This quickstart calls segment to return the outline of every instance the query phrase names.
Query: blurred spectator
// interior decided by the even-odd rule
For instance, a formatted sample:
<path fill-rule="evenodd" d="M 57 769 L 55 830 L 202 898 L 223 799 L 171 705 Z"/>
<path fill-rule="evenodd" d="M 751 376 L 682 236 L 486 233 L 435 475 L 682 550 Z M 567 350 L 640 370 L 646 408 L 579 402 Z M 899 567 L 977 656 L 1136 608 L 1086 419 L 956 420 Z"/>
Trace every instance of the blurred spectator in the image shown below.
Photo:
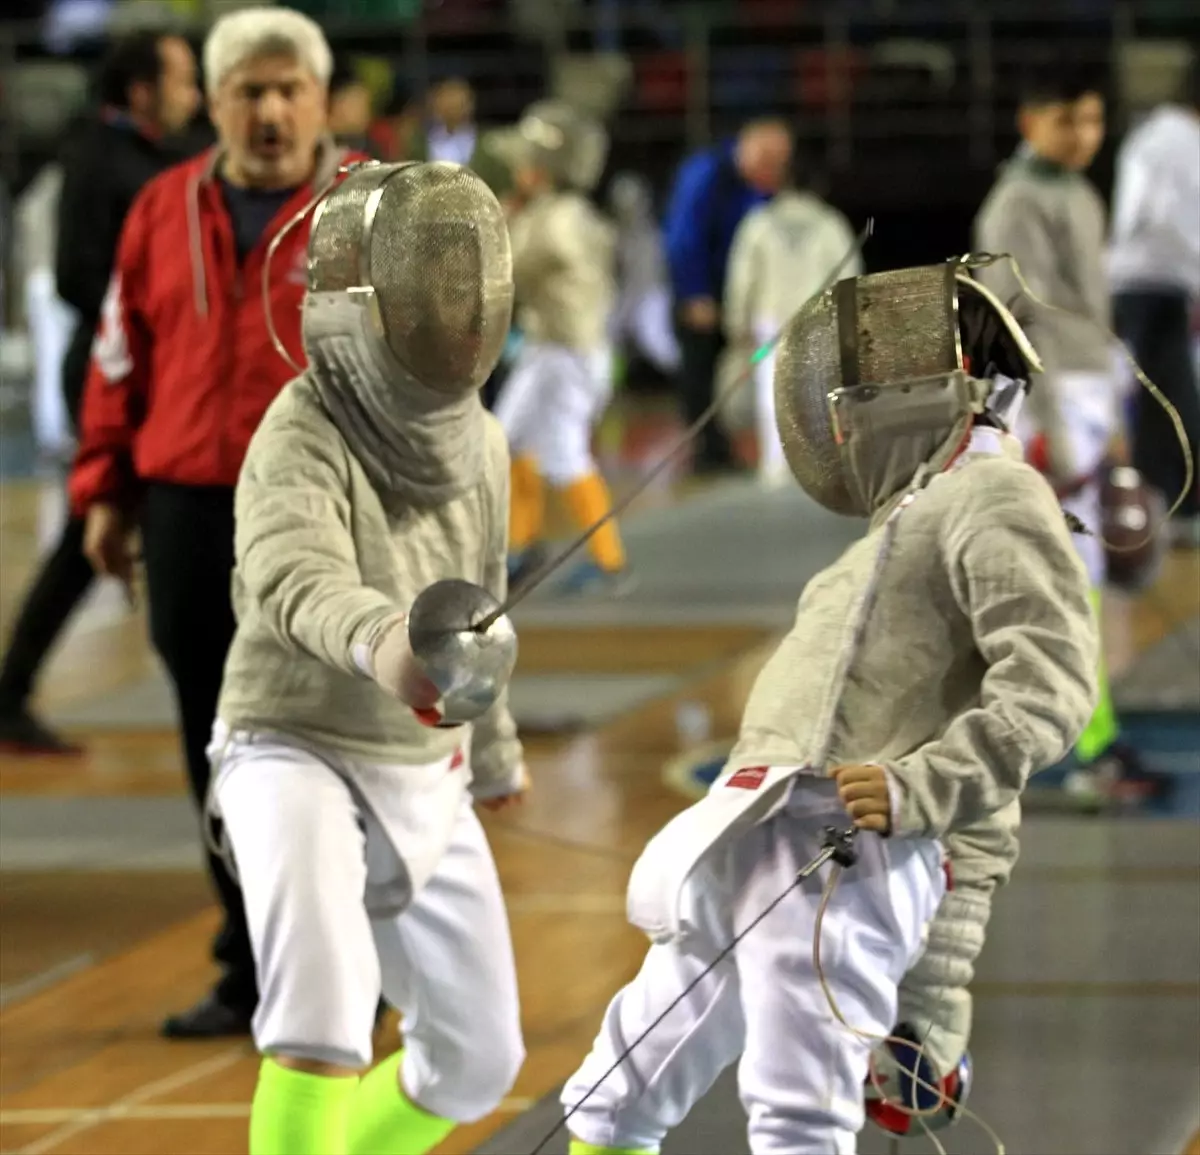
<path fill-rule="evenodd" d="M 680 353 L 672 323 L 670 290 L 662 237 L 655 218 L 652 191 L 648 181 L 638 173 L 623 172 L 616 175 L 610 185 L 608 203 L 617 227 L 616 244 L 617 300 L 609 335 L 615 343 L 627 342 L 663 374 L 674 375 L 679 369 Z"/>
<path fill-rule="evenodd" d="M 100 39 L 107 28 L 115 6 L 114 0 L 52 0 L 45 7 L 43 28 L 45 42 L 50 51 L 64 54 L 72 52 L 79 44 Z"/>
<path fill-rule="evenodd" d="M 1200 302 L 1200 60 L 1193 60 L 1182 102 L 1159 107 L 1123 141 L 1117 159 L 1110 265 L 1116 328 L 1147 373 L 1179 412 L 1195 461 L 1200 453 L 1200 396 L 1190 342 L 1189 314 Z M 1174 425 L 1157 401 L 1144 390 L 1137 390 L 1132 463 L 1171 503 L 1180 495 L 1185 475 L 1185 462 Z M 1196 479 L 1179 510 L 1176 534 L 1179 544 L 1200 544 L 1200 480 Z"/>
<path fill-rule="evenodd" d="M 722 295 L 728 257 L 735 230 L 748 211 L 778 191 L 786 177 L 793 145 L 788 125 L 778 119 L 762 119 L 745 125 L 736 139 L 708 148 L 686 159 L 680 167 L 666 213 L 665 239 L 676 313 L 677 332 L 682 359 L 679 385 L 686 422 L 693 423 L 712 402 L 714 371 L 723 344 L 718 303 Z M 717 422 L 710 422 L 702 436 L 694 465 L 700 473 L 732 466 L 731 444 Z"/>
<path fill-rule="evenodd" d="M 77 418 L 92 339 L 98 322 L 124 218 L 142 186 L 181 155 L 173 135 L 189 127 L 200 103 L 194 54 L 185 39 L 152 31 L 140 31 L 118 41 L 100 72 L 97 93 L 101 107 L 97 121 L 74 134 L 64 156 L 64 183 L 60 215 L 60 243 L 57 267 L 58 289 L 64 300 L 78 310 L 82 321 L 74 336 L 64 369 L 64 385 L 73 419 Z"/>
<path fill-rule="evenodd" d="M 438 160 L 468 165 L 502 198 L 512 187 L 512 175 L 507 162 L 495 147 L 498 134 L 479 131 L 474 120 L 474 94 L 466 80 L 452 78 L 440 82 L 432 89 L 427 102 L 427 121 L 414 130 L 406 159 L 421 160 Z"/>
<path fill-rule="evenodd" d="M 413 159 L 413 153 L 421 127 L 422 119 L 422 106 L 420 101 L 414 98 L 398 78 L 394 83 L 391 95 L 381 117 L 372 124 L 369 130 L 369 137 L 373 152 L 382 159 L 392 162 Z"/>
<path fill-rule="evenodd" d="M 62 158 L 62 185 L 57 204 L 56 237 L 46 238 L 55 250 L 54 282 L 57 295 L 76 311 L 78 320 L 61 368 L 61 380 L 68 419 L 77 427 L 88 357 L 113 266 L 121 226 L 141 186 L 178 157 L 168 147 L 169 134 L 189 123 L 198 105 L 195 58 L 186 42 L 175 36 L 144 30 L 116 42 L 103 62 L 98 77 L 99 113 L 80 120 L 69 132 Z M 83 554 L 84 522 L 69 517 L 57 545 L 37 575 L 15 623 L 0 673 L 0 747 L 41 754 L 74 753 L 78 750 L 42 725 L 29 711 L 28 702 L 41 665 L 73 612 L 81 603 L 95 576 Z"/>
<path fill-rule="evenodd" d="M 793 181 L 768 203 L 749 212 L 736 231 L 731 250 L 724 297 L 723 326 L 728 348 L 740 373 L 757 347 L 770 340 L 803 305 L 822 288 L 832 272 L 840 266 L 855 244 L 854 232 L 844 215 L 801 184 L 807 174 L 795 165 Z M 754 399 L 759 455 L 759 478 L 765 485 L 774 486 L 790 477 L 775 419 L 773 380 L 775 358 L 773 353 L 756 365 Z M 862 273 L 861 257 L 857 254 L 841 268 L 841 277 L 852 277 Z"/>
<path fill-rule="evenodd" d="M 478 135 L 474 119 L 475 107 L 474 93 L 469 84 L 461 78 L 450 78 L 437 83 L 429 94 L 427 105 L 427 118 L 422 138 L 414 140 L 414 159 L 440 160 L 469 165 L 476 151 Z"/>
<path fill-rule="evenodd" d="M 335 64 L 329 87 L 329 130 L 338 144 L 364 152 L 375 152 L 369 138 L 373 114 L 371 92 L 348 60 L 339 60 Z"/>
<path fill-rule="evenodd" d="M 321 29 L 304 15 L 277 6 L 237 10 L 215 23 L 204 46 L 204 76 L 219 148 L 161 173 L 138 197 L 124 226 L 85 389 L 78 454 L 69 485 L 73 510 L 86 518 L 85 551 L 99 572 L 132 582 L 131 530 L 140 523 L 151 638 L 173 685 L 191 793 L 203 814 L 210 777 L 209 745 L 227 650 L 236 627 L 230 598 L 234 555 L 233 491 L 246 449 L 262 415 L 296 370 L 276 351 L 268 318 L 291 357 L 301 358 L 300 315 L 306 280 L 307 220 L 280 240 L 263 286 L 268 246 L 350 156 L 325 135 L 331 53 Z M 222 857 L 209 853 L 208 866 L 226 916 L 213 948 L 224 972 L 214 991 L 196 1006 L 164 1022 L 167 1037 L 204 1038 L 247 1033 L 257 1001 L 255 969 L 241 894 Z"/>

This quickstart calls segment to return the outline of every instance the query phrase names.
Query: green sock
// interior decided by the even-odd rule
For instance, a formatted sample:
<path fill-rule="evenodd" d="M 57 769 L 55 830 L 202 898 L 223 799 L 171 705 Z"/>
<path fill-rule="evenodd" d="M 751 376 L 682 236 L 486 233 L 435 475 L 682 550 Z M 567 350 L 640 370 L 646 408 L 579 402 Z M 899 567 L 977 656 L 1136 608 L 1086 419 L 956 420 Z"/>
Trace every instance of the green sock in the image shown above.
<path fill-rule="evenodd" d="M 1084 765 L 1091 763 L 1106 751 L 1118 737 L 1119 727 L 1108 681 L 1106 662 L 1101 654 L 1098 676 L 1099 682 L 1099 699 L 1091 720 L 1075 746 L 1075 754 L 1080 763 Z M 1101 593 L 1097 590 L 1092 593 L 1093 608 L 1099 617 L 1101 606 Z"/>
<path fill-rule="evenodd" d="M 425 1155 L 445 1139 L 457 1126 L 456 1122 L 431 1115 L 410 1101 L 402 1089 L 399 1076 L 404 1051 L 399 1051 L 376 1066 L 361 1080 L 353 1104 L 353 1117 L 350 1125 L 348 1155 Z"/>
<path fill-rule="evenodd" d="M 353 1077 L 333 1077 L 298 1071 L 282 1066 L 269 1057 L 262 1062 L 251 1111 L 249 1147 L 250 1155 L 348 1155 L 347 1139 L 350 1112 L 359 1081 Z"/>
<path fill-rule="evenodd" d="M 568 1155 L 657 1155 L 654 1151 L 642 1149 L 638 1150 L 633 1149 L 598 1146 L 586 1143 L 580 1140 L 571 1138 L 568 1150 Z"/>

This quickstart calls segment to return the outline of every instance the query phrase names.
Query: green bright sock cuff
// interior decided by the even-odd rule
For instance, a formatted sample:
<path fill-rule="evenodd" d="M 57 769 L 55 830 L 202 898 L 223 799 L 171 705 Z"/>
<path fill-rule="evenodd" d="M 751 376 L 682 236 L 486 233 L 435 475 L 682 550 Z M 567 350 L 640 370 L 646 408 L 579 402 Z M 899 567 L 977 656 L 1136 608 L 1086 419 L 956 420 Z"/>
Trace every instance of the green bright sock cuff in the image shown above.
<path fill-rule="evenodd" d="M 262 1062 L 251 1111 L 249 1147 L 250 1155 L 348 1155 L 347 1139 L 351 1107 L 358 1089 L 358 1079 L 353 1077 L 333 1077 L 298 1071 L 282 1066 L 269 1057 Z"/>
<path fill-rule="evenodd" d="M 644 1149 L 638 1149 L 620 1148 L 594 1145 L 572 1138 L 568 1150 L 568 1155 L 658 1155 L 655 1151 Z"/>
<path fill-rule="evenodd" d="M 1106 663 L 1102 654 L 1098 673 L 1099 689 L 1098 702 L 1091 719 L 1076 745 L 1075 754 L 1081 764 L 1086 765 L 1096 760 L 1116 741 L 1119 733 L 1119 725 L 1111 694 Z M 1098 616 L 1101 608 L 1101 592 L 1094 589 L 1091 600 Z"/>
<path fill-rule="evenodd" d="M 429 1114 L 412 1102 L 403 1091 L 400 1080 L 403 1051 L 399 1051 L 376 1066 L 360 1081 L 354 1101 L 348 1148 L 349 1155 L 425 1155 L 445 1139 L 457 1126 L 456 1122 Z"/>

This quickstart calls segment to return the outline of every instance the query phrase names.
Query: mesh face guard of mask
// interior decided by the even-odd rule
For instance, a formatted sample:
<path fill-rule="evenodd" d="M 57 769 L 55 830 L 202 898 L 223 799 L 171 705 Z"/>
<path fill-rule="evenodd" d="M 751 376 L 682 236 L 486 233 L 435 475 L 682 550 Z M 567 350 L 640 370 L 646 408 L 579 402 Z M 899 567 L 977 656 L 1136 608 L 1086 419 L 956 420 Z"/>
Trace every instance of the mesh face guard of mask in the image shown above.
<path fill-rule="evenodd" d="M 481 387 L 497 364 L 510 327 L 513 304 L 512 258 L 506 221 L 498 200 L 478 176 L 461 165 L 439 163 L 369 164 L 357 167 L 315 207 L 308 248 L 308 290 L 304 306 L 305 343 L 319 343 L 321 337 L 351 335 L 364 339 L 383 368 L 395 367 L 432 390 L 453 395 Z"/>
<path fill-rule="evenodd" d="M 869 459 L 871 443 L 882 446 L 893 439 L 941 433 L 948 437 L 973 416 L 996 407 L 998 416 L 1016 401 L 1012 388 L 998 389 L 993 381 L 974 379 L 964 369 L 958 313 L 961 292 L 978 292 L 997 313 L 1031 372 L 1042 369 L 1036 353 L 1016 319 L 1000 301 L 965 272 L 962 261 L 845 279 L 801 310 L 786 326 L 777 351 L 774 381 L 778 425 L 787 459 L 799 484 L 817 503 L 839 514 L 863 516 L 869 514 L 850 479 L 848 446 L 854 442 L 858 460 Z"/>
<path fill-rule="evenodd" d="M 539 101 L 525 111 L 517 126 L 517 137 L 512 149 L 520 158 L 545 168 L 558 184 L 589 193 L 598 185 L 607 160 L 609 145 L 607 133 L 599 122 L 562 101 Z"/>

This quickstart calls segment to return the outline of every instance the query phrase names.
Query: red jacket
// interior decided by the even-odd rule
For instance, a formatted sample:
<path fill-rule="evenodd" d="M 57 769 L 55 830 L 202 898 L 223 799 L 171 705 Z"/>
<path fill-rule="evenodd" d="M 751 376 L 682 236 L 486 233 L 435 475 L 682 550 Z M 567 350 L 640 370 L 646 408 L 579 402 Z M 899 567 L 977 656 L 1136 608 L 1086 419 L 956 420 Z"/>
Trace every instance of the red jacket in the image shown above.
<path fill-rule="evenodd" d="M 239 267 L 232 226 L 215 173 L 217 155 L 214 150 L 162 172 L 139 192 L 126 219 L 91 358 L 81 415 L 79 448 L 69 482 L 72 509 L 79 516 L 97 502 L 134 503 L 139 483 L 150 480 L 197 486 L 235 486 L 250 439 L 269 405 L 295 372 L 273 347 L 265 319 L 261 277 L 269 242 L 346 160 L 359 158 L 323 145 L 313 183 L 295 192 Z M 293 358 L 303 365 L 299 312 L 305 289 L 310 217 L 287 233 L 271 261 L 270 303 L 276 331 Z"/>

